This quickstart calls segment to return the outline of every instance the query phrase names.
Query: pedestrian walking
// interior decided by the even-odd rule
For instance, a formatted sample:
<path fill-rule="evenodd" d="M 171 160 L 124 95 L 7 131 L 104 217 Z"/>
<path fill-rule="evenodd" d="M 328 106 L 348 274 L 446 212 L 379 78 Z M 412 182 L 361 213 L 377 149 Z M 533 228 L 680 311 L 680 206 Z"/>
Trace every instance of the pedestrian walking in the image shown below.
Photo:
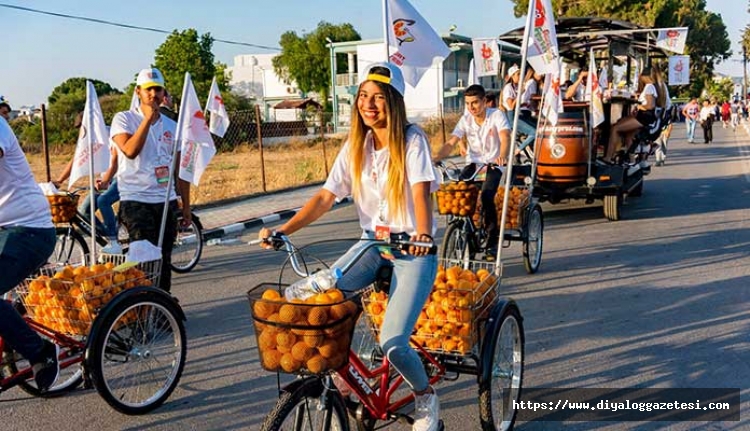
<path fill-rule="evenodd" d="M 715 116 L 716 116 L 716 107 L 707 100 L 704 100 L 703 107 L 700 112 L 699 116 L 702 128 L 703 128 L 704 144 L 708 144 L 712 142 L 713 138 L 712 128 Z"/>
<path fill-rule="evenodd" d="M 699 121 L 700 121 L 699 116 L 701 109 L 700 105 L 698 103 L 696 98 L 693 98 L 683 107 L 682 112 L 686 121 L 687 134 L 687 138 L 689 143 L 694 143 L 694 138 L 696 126 Z"/>

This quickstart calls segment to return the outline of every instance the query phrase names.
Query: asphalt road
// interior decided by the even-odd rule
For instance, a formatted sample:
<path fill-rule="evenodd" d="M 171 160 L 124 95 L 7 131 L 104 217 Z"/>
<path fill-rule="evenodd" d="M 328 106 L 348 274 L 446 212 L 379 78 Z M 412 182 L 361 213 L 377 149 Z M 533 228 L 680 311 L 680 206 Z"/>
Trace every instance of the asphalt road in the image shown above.
<path fill-rule="evenodd" d="M 524 387 L 667 387 L 742 388 L 743 411 L 748 408 L 750 307 L 750 141 L 744 133 L 714 127 L 717 139 L 711 146 L 684 143 L 684 126 L 676 126 L 666 167 L 656 167 L 646 181 L 643 197 L 627 200 L 622 221 L 609 223 L 603 216 L 601 204 L 545 206 L 544 258 L 538 275 L 526 275 L 521 258 L 521 246 L 517 242 L 504 251 L 503 289 L 518 301 L 525 319 L 526 343 Z M 245 292 L 262 281 L 275 281 L 284 256 L 242 245 L 207 247 L 200 265 L 190 274 L 175 276 L 173 289 L 187 314 L 188 360 L 180 385 L 163 407 L 147 416 L 131 417 L 114 412 L 93 390 L 78 390 L 66 396 L 49 400 L 35 399 L 16 389 L 0 395 L 2 430 L 255 430 L 276 400 L 276 377 L 260 370 Z M 354 208 L 350 206 L 336 210 L 294 238 L 299 245 L 321 240 L 339 239 L 310 250 L 324 261 L 333 261 L 359 233 Z M 470 376 L 438 385 L 447 430 L 475 430 L 479 428 L 475 379 Z M 568 429 L 584 430 L 703 429 L 715 430 L 750 429 L 750 421 L 745 414 L 740 422 L 685 423 L 663 422 L 535 422 L 517 423 L 517 430 Z"/>

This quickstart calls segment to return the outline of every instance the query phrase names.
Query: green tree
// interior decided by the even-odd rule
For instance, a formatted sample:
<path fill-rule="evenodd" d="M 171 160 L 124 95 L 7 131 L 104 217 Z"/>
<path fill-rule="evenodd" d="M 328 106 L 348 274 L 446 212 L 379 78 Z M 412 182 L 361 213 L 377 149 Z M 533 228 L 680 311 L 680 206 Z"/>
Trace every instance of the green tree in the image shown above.
<path fill-rule="evenodd" d="M 223 96 L 228 92 L 228 84 L 230 77 L 226 72 L 227 65 L 215 60 L 214 56 L 211 50 L 214 40 L 210 33 L 199 35 L 195 28 L 182 31 L 174 30 L 167 38 L 164 43 L 156 49 L 154 66 L 164 74 L 166 87 L 172 95 L 177 109 L 182 93 L 185 73 L 189 72 L 199 98 L 202 102 L 207 98 L 212 80 L 215 75 L 220 90 Z"/>
<path fill-rule="evenodd" d="M 686 46 L 686 52 L 691 58 L 691 85 L 677 92 L 684 96 L 691 95 L 696 96 L 711 82 L 715 64 L 730 57 L 731 45 L 725 25 L 720 15 L 706 10 L 706 0 L 579 0 L 574 2 L 567 0 L 552 0 L 555 17 L 581 17 L 596 16 L 628 21 L 646 27 L 688 27 L 689 31 Z M 524 16 L 528 8 L 528 0 L 510 0 L 514 5 L 515 16 Z"/>
<path fill-rule="evenodd" d="M 705 88 L 704 97 L 711 97 L 716 98 L 716 100 L 720 102 L 722 101 L 731 100 L 732 96 L 733 96 L 734 84 L 731 78 L 724 78 L 720 80 L 712 80 L 710 84 Z"/>
<path fill-rule="evenodd" d="M 121 92 L 107 83 L 99 80 L 82 77 L 76 77 L 68 79 L 53 89 L 53 90 L 48 99 L 49 104 L 53 104 L 59 100 L 63 95 L 77 95 L 85 100 L 86 90 L 86 81 L 88 80 L 92 81 L 98 96 L 101 96 L 111 94 L 121 94 Z"/>
<path fill-rule="evenodd" d="M 330 51 L 326 37 L 334 42 L 352 41 L 361 40 L 361 36 L 350 23 L 336 25 L 321 21 L 313 32 L 300 35 L 293 31 L 288 31 L 281 35 L 279 44 L 282 48 L 282 53 L 272 59 L 275 73 L 279 76 L 288 84 L 293 81 L 302 92 L 315 92 L 319 94 L 322 103 L 328 108 L 328 98 L 330 94 L 331 76 Z M 336 62 L 338 71 L 347 67 L 346 59 L 337 57 Z"/>

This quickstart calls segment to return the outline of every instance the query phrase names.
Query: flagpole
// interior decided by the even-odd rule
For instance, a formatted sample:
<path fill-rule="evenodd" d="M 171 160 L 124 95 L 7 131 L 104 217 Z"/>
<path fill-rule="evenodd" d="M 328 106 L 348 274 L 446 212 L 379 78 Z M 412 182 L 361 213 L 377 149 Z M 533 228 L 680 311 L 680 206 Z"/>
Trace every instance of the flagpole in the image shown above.
<path fill-rule="evenodd" d="M 507 211 L 510 194 L 510 190 L 513 164 L 515 149 L 515 142 L 517 134 L 517 126 L 520 115 L 520 105 L 517 101 L 520 99 L 524 84 L 523 80 L 526 72 L 527 55 L 529 34 L 531 30 L 532 19 L 535 15 L 536 1 L 529 1 L 529 8 L 524 33 L 521 50 L 521 60 L 519 82 L 517 94 L 517 100 L 514 111 L 510 144 L 508 152 L 506 172 L 505 173 L 505 189 L 499 229 L 499 233 L 495 266 L 495 274 L 500 277 L 503 245 L 507 215 Z"/>
<path fill-rule="evenodd" d="M 388 10 L 387 4 L 388 0 L 383 0 L 382 3 L 383 17 L 384 33 L 385 49 L 386 57 L 385 61 L 387 62 L 390 60 L 389 45 L 390 47 L 389 35 Z"/>
<path fill-rule="evenodd" d="M 94 133 L 91 109 L 90 103 L 88 103 L 84 110 L 84 116 L 81 127 L 85 127 L 85 131 L 88 142 L 89 162 L 89 181 L 90 217 L 91 235 L 90 239 L 91 243 L 91 256 L 93 260 L 88 264 L 93 264 L 97 257 L 96 228 L 96 206 L 95 185 L 94 162 L 93 133 Z M 90 81 L 87 81 L 87 103 L 93 95 L 90 94 Z"/>
<path fill-rule="evenodd" d="M 182 106 L 185 102 L 188 83 L 190 78 L 189 72 L 186 72 L 184 82 L 177 128 L 172 154 L 172 165 L 169 173 L 166 193 L 160 228 L 158 247 L 162 247 L 166 224 L 170 193 L 173 186 L 173 179 L 175 175 L 175 172 L 179 164 L 175 157 L 182 142 L 181 126 L 185 120 L 185 114 L 183 111 Z"/>
<path fill-rule="evenodd" d="M 591 178 L 592 160 L 593 127 L 592 126 L 594 119 L 594 95 L 593 91 L 594 87 L 593 76 L 590 72 L 592 69 L 596 72 L 595 56 L 593 46 L 590 49 L 590 56 L 589 75 L 587 78 L 587 84 L 591 89 L 589 96 L 590 97 L 589 104 L 589 119 L 587 127 L 588 131 L 588 151 L 587 174 L 587 178 Z M 596 77 L 598 81 L 598 73 Z"/>

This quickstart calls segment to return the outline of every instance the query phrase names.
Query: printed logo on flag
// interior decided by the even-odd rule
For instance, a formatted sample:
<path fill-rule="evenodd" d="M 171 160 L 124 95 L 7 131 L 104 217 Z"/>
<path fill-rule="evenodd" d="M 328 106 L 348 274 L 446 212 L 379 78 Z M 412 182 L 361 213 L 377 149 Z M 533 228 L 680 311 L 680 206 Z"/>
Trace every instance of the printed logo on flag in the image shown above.
<path fill-rule="evenodd" d="M 415 20 L 407 19 L 398 19 L 393 22 L 393 31 L 398 41 L 398 45 L 401 46 L 405 42 L 415 42 L 416 40 L 409 27 L 413 26 L 416 22 Z"/>

